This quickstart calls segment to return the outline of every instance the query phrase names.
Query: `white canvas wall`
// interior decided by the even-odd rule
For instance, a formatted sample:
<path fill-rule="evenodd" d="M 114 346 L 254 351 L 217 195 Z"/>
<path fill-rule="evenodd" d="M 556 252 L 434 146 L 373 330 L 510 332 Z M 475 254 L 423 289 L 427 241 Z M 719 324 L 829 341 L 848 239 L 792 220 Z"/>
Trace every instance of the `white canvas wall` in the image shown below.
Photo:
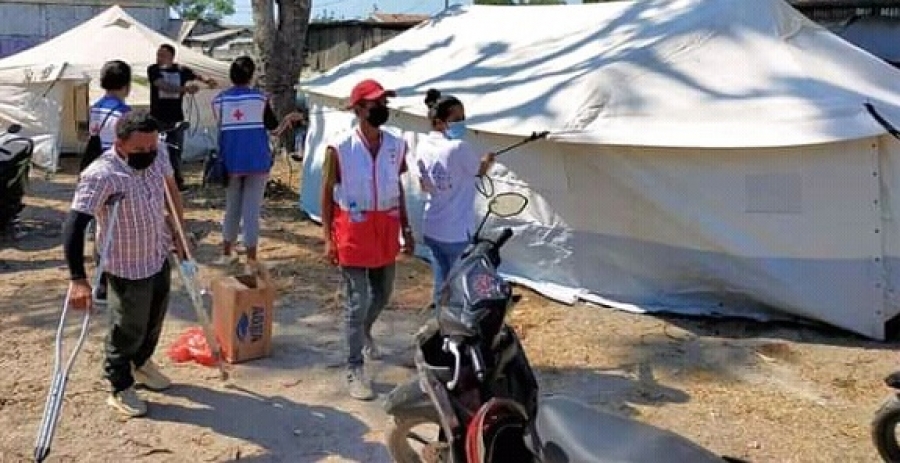
<path fill-rule="evenodd" d="M 889 271 L 900 255 L 900 232 L 892 218 L 897 212 L 891 198 L 900 180 L 900 143 L 893 139 L 873 137 L 849 141 L 787 148 L 711 149 L 606 146 L 537 142 L 503 156 L 492 173 L 498 191 L 517 189 L 532 199 L 525 214 L 509 222 L 517 233 L 504 250 L 504 271 L 516 280 L 555 299 L 567 302 L 583 299 L 635 311 L 668 311 L 693 314 L 727 314 L 761 318 L 793 316 L 820 321 L 871 337 L 883 338 L 883 322 L 900 312 L 900 305 L 885 299 L 898 287 L 897 275 Z M 327 135 L 352 124 L 352 118 L 327 99 L 313 96 L 301 198 L 302 208 L 318 218 L 321 158 Z M 424 118 L 394 111 L 391 121 L 411 142 L 426 129 Z M 486 148 L 496 149 L 518 141 L 518 137 L 473 133 L 470 140 Z M 414 181 L 408 181 L 410 215 L 417 231 L 423 198 Z"/>
<path fill-rule="evenodd" d="M 31 137 L 35 144 L 34 163 L 50 170 L 56 170 L 60 149 L 60 128 L 62 124 L 62 102 L 66 93 L 72 86 L 72 82 L 62 82 L 50 88 L 46 83 L 34 84 L 8 85 L 0 85 L 0 130 L 4 130 L 8 124 L 15 123 L 23 126 L 22 135 Z"/>

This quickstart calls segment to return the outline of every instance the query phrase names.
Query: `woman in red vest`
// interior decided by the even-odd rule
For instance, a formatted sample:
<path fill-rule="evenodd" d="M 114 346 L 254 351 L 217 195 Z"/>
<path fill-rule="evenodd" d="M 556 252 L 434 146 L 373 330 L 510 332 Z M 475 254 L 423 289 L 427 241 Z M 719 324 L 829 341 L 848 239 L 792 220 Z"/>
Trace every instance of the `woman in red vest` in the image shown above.
<path fill-rule="evenodd" d="M 324 165 L 321 197 L 323 230 L 327 259 L 342 270 L 346 339 L 348 351 L 348 367 L 347 380 L 350 396 L 360 400 L 369 400 L 375 397 L 370 380 L 365 377 L 363 367 L 365 357 L 373 359 L 379 355 L 371 334 L 372 326 L 389 300 L 393 289 L 396 259 L 401 249 L 400 238 L 402 233 L 405 253 L 413 254 L 414 240 L 407 219 L 401 175 L 406 172 L 405 158 L 407 147 L 404 140 L 379 128 L 388 120 L 387 97 L 396 96 L 395 92 L 386 90 L 376 81 L 368 79 L 356 85 L 352 90 L 348 109 L 353 110 L 357 118 L 356 126 L 338 136 L 328 144 Z"/>

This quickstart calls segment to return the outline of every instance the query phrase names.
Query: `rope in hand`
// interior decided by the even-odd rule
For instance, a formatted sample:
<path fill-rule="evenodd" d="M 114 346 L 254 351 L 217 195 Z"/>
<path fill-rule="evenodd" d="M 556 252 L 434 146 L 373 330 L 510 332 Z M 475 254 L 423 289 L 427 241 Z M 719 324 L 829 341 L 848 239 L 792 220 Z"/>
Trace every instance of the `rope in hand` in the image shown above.
<path fill-rule="evenodd" d="M 188 112 L 186 120 L 189 123 L 188 127 L 187 136 L 194 137 L 199 129 L 201 119 L 201 115 L 198 103 L 197 104 L 195 94 L 187 94 L 188 108 Z"/>

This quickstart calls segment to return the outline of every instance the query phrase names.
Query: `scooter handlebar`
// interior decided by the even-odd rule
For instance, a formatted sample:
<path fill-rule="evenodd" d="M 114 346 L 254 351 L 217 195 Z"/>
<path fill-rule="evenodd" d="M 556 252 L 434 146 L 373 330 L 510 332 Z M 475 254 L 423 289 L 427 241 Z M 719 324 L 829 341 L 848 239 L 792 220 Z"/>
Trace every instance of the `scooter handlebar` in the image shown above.
<path fill-rule="evenodd" d="M 497 238 L 496 245 L 497 249 L 502 248 L 507 241 L 513 236 L 513 231 L 509 228 L 505 228 L 502 232 L 498 239 Z"/>

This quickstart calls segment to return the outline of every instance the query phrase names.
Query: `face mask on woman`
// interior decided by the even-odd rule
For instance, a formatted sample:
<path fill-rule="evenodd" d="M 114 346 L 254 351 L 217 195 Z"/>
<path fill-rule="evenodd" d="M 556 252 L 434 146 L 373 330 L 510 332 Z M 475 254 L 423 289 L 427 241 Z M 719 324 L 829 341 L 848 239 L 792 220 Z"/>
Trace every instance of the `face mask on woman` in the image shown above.
<path fill-rule="evenodd" d="M 457 121 L 449 123 L 444 133 L 447 138 L 455 140 L 460 140 L 464 138 L 467 129 L 464 121 Z"/>

